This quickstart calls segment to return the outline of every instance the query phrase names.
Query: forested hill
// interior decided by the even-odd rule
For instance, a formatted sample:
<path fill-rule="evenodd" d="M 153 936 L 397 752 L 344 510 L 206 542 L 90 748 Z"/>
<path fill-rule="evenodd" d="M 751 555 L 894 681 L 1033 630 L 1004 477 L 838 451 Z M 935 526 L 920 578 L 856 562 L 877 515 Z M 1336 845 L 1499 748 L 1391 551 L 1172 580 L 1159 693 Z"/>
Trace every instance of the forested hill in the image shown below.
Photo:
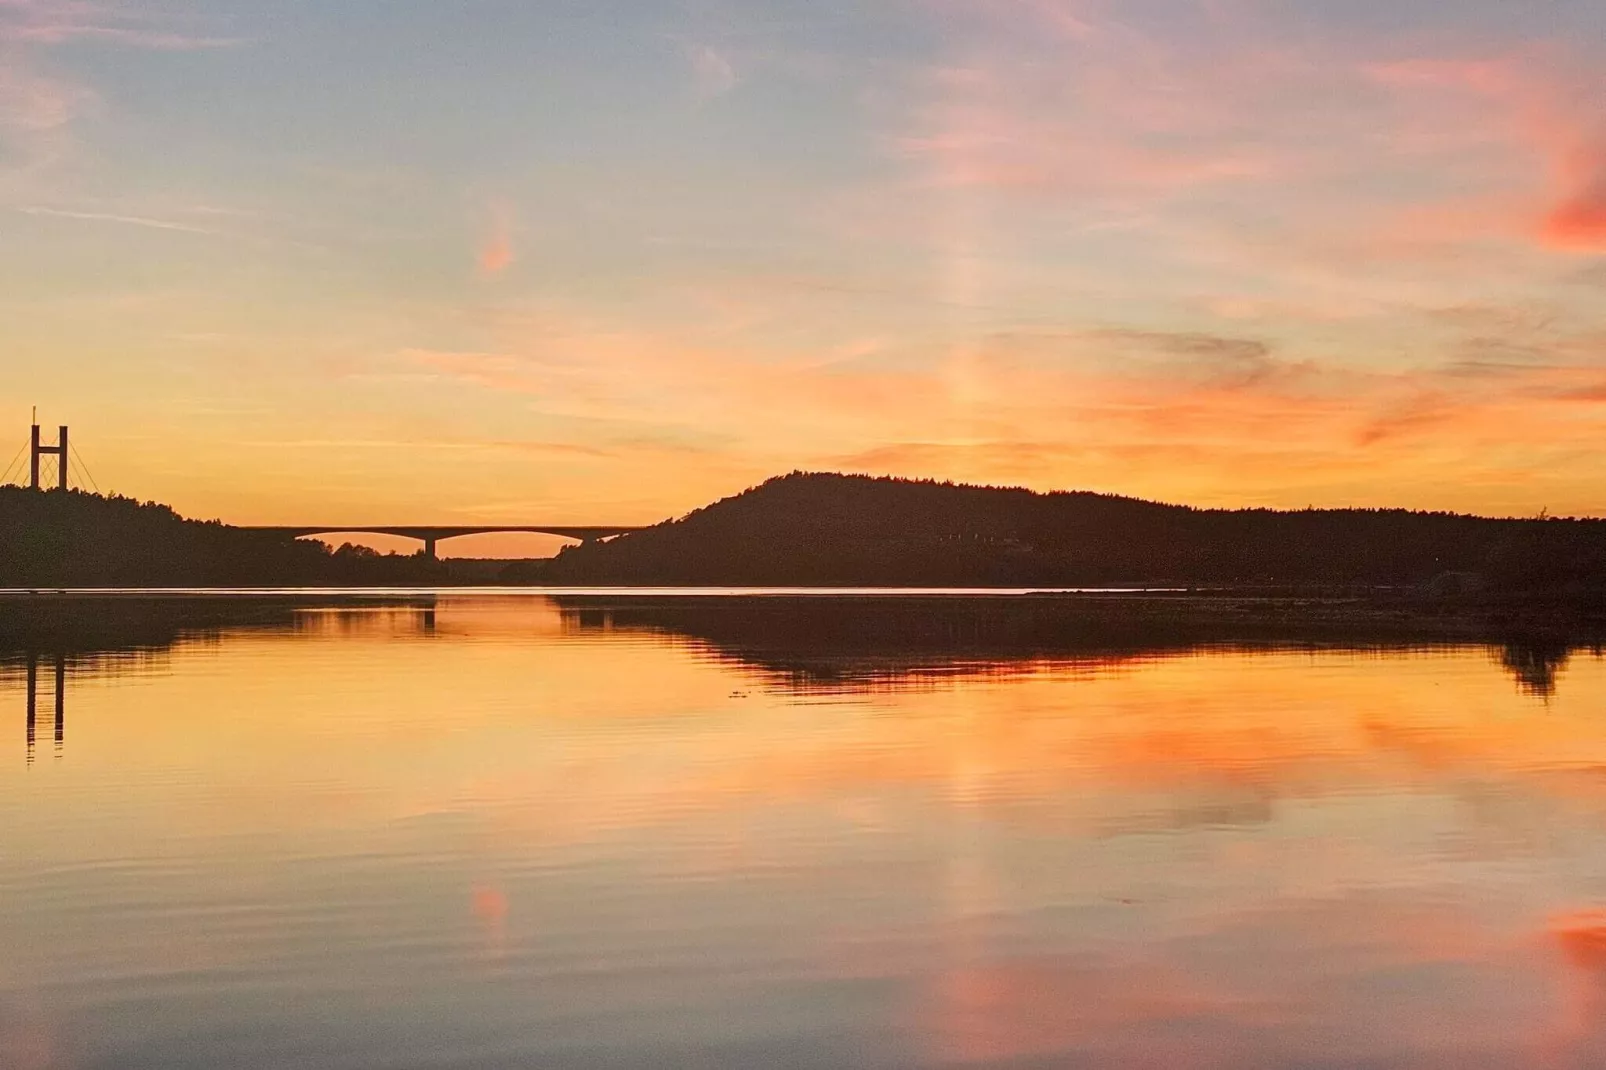
<path fill-rule="evenodd" d="M 333 551 L 323 544 L 183 518 L 168 506 L 117 496 L 105 496 L 77 491 L 39 491 L 0 485 L 0 588 L 74 587 L 251 586 L 352 585 L 432 582 L 440 573 L 440 564 L 417 556 L 381 555 L 365 548 L 346 546 Z"/>
<path fill-rule="evenodd" d="M 832 474 L 792 473 L 669 522 L 604 544 L 566 549 L 547 572 L 549 582 L 601 584 L 857 585 L 957 586 L 1147 584 L 1418 585 L 1452 573 L 1477 574 L 1454 579 L 1495 589 L 1598 588 L 1606 574 L 1606 520 L 1502 520 L 1401 510 L 1207 510 L 1084 492 L 1057 493 Z"/>

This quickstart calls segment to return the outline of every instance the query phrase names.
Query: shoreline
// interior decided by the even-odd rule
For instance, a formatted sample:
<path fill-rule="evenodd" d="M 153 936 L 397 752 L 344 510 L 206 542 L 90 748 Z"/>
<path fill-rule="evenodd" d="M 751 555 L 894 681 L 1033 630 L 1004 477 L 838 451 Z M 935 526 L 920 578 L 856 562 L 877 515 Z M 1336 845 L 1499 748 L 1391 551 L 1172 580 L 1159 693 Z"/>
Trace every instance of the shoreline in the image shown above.
<path fill-rule="evenodd" d="M 1179 587 L 989 588 L 525 586 L 254 587 L 79 588 L 0 589 L 0 635 L 26 623 L 32 609 L 45 618 L 67 619 L 89 605 L 116 606 L 135 616 L 139 605 L 194 606 L 198 616 L 231 615 L 227 608 L 276 607 L 282 609 L 321 605 L 371 605 L 428 606 L 447 598 L 546 598 L 566 607 L 627 610 L 674 606 L 703 609 L 768 603 L 767 614 L 782 605 L 876 607 L 906 618 L 922 608 L 933 612 L 998 611 L 1020 613 L 1071 623 L 1099 620 L 1125 625 L 1208 626 L 1256 631 L 1367 630 L 1462 637 L 1486 634 L 1576 634 L 1606 637 L 1606 599 L 1572 594 L 1485 595 L 1444 598 L 1396 588 L 1318 592 L 1289 588 L 1187 588 Z"/>

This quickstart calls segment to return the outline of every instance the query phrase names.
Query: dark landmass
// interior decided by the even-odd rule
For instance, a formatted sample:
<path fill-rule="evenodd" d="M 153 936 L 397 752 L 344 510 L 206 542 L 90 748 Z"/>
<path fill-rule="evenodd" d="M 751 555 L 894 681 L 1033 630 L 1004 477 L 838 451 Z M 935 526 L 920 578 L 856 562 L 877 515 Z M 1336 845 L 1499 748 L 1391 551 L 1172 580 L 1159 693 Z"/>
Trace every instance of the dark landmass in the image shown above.
<path fill-rule="evenodd" d="M 1036 493 L 1025 490 L 842 475 L 793 473 L 663 524 L 604 543 L 564 549 L 546 572 L 548 583 L 583 585 L 910 586 L 918 587 L 1217 586 L 1320 589 L 1407 587 L 1449 595 L 1543 592 L 1587 600 L 1606 590 L 1606 520 L 1510 520 L 1402 510 L 1210 510 L 1083 492 Z"/>
<path fill-rule="evenodd" d="M 1500 519 L 1400 510 L 1204 510 L 1084 492 L 1049 493 L 870 477 L 794 473 L 657 526 L 605 542 L 567 548 L 551 561 L 439 561 L 421 554 L 383 554 L 348 544 L 340 547 L 184 518 L 165 505 L 77 492 L 0 487 L 0 587 L 39 589 L 98 587 L 291 587 L 440 586 L 495 583 L 591 586 L 1158 587 L 1227 590 L 1264 597 L 1338 598 L 1352 615 L 1356 596 L 1393 603 L 1403 599 L 1486 619 L 1526 607 L 1582 618 L 1606 615 L 1606 520 Z M 1257 613 L 1282 612 L 1263 600 Z"/>
<path fill-rule="evenodd" d="M 538 563 L 434 560 L 422 554 L 384 554 L 349 543 L 333 548 L 318 542 L 232 527 L 221 522 L 189 520 L 163 504 L 69 490 L 37 491 L 14 486 L 0 486 L 0 588 L 167 587 L 291 587 L 432 586 L 506 581 L 501 574 L 520 564 L 530 573 Z"/>

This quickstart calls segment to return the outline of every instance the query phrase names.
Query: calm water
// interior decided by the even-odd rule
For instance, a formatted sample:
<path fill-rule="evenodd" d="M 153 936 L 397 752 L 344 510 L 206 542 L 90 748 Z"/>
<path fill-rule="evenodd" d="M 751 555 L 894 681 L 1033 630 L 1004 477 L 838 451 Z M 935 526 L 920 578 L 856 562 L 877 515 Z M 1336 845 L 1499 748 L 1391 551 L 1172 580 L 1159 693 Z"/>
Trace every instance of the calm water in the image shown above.
<path fill-rule="evenodd" d="M 797 612 L 705 599 L 694 610 L 448 595 L 418 604 L 285 609 L 196 631 L 162 625 L 36 651 L 36 699 L 30 744 L 23 654 L 0 665 L 0 1010 L 0 1066 L 17 1068 L 562 1067 L 1606 1067 L 1606 665 L 1589 650 L 1061 639 L 984 614 L 915 625 L 907 613 L 857 620 L 852 600 Z M 54 709 L 57 653 L 63 667 L 64 709 Z"/>

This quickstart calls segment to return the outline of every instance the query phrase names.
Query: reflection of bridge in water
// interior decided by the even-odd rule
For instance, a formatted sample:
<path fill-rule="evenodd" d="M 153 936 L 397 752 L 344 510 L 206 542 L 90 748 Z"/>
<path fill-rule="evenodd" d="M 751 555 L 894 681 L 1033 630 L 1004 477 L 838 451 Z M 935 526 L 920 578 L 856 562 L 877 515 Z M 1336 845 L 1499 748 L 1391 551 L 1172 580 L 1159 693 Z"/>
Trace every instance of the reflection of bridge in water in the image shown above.
<path fill-rule="evenodd" d="M 442 540 L 477 534 L 512 533 L 547 534 L 590 543 L 641 530 L 638 526 L 600 525 L 458 525 L 454 526 L 414 525 L 376 525 L 364 526 L 324 525 L 247 526 L 243 529 L 295 538 L 322 535 L 347 534 L 378 534 L 414 539 L 422 542 L 425 554 L 432 558 L 436 556 L 437 544 Z"/>
<path fill-rule="evenodd" d="M 30 652 L 26 660 L 26 760 L 29 765 L 33 764 L 37 737 L 39 676 L 40 658 L 38 654 Z M 64 653 L 53 654 L 54 676 L 54 741 L 56 748 L 56 756 L 60 757 L 64 742 L 66 658 Z"/>

